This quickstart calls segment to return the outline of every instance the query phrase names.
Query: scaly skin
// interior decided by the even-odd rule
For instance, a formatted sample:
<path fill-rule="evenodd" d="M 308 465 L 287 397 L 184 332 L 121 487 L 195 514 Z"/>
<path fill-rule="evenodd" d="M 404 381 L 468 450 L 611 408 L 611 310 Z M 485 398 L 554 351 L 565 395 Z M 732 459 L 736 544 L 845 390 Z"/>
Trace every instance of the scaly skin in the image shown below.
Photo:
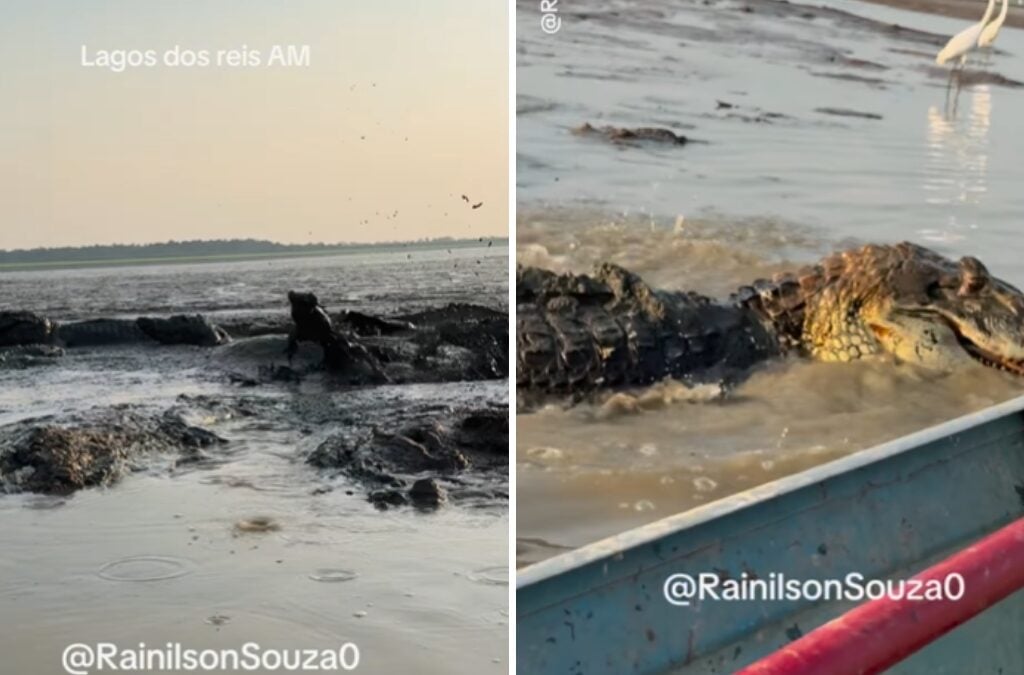
<path fill-rule="evenodd" d="M 526 392 L 582 394 L 599 388 L 646 384 L 668 377 L 687 379 L 719 379 L 740 374 L 755 364 L 791 352 L 824 361 L 849 361 L 886 355 L 933 370 L 949 371 L 974 362 L 1024 375 L 1024 295 L 1014 287 L 991 276 L 978 260 L 967 256 L 956 262 L 915 244 L 903 243 L 895 245 L 871 245 L 830 255 L 816 265 L 741 288 L 723 303 L 694 294 L 653 290 L 634 275 L 612 264 L 601 265 L 593 276 L 559 275 L 535 268 L 519 268 L 517 276 L 517 385 Z"/>
<path fill-rule="evenodd" d="M 227 333 L 200 315 L 180 315 L 164 318 L 141 317 L 137 319 L 98 319 L 59 324 L 29 312 L 0 312 L 0 347 L 38 344 L 68 347 L 99 346 L 140 343 L 185 344 L 204 346 L 216 346 L 230 340 Z"/>
<path fill-rule="evenodd" d="M 99 346 L 148 342 L 149 338 L 142 332 L 135 319 L 95 319 L 58 325 L 56 331 L 57 342 L 67 347 Z"/>
<path fill-rule="evenodd" d="M 726 376 L 729 371 L 743 370 L 780 352 L 782 348 L 774 334 L 767 330 L 755 313 L 742 307 L 717 304 L 697 294 L 654 291 L 631 273 L 611 264 L 602 265 L 593 277 L 561 275 L 535 268 L 519 268 L 517 276 L 517 384 L 522 389 L 576 394 L 597 388 L 646 384 L 667 377 L 681 378 L 705 374 L 711 377 Z"/>

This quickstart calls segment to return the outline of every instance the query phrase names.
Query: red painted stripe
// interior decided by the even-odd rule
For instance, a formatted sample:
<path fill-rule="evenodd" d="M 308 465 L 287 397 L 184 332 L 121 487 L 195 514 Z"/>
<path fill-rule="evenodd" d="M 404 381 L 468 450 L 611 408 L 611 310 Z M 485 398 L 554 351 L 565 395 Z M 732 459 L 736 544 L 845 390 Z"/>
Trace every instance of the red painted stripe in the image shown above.
<path fill-rule="evenodd" d="M 868 675 L 881 672 L 1018 590 L 1024 588 L 1024 517 L 916 575 L 914 579 L 941 580 L 954 573 L 962 574 L 965 589 L 961 600 L 895 600 L 887 598 L 867 601 L 761 660 L 738 672 L 743 675 Z M 1018 632 L 1021 627 L 1009 627 Z"/>

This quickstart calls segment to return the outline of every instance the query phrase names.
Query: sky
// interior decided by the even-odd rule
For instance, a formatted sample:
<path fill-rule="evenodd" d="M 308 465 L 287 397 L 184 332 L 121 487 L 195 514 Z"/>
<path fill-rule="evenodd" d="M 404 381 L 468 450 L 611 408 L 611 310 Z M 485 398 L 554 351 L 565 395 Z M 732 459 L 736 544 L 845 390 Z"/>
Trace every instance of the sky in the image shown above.
<path fill-rule="evenodd" d="M 4 0 L 0 5 L 0 249 L 249 237 L 289 243 L 408 240 L 438 236 L 472 237 L 508 234 L 508 32 L 506 3 L 493 0 L 176 0 Z M 158 64 L 116 72 L 102 65 L 102 50 L 153 50 Z M 310 67 L 266 65 L 273 45 L 309 45 Z M 176 46 L 210 53 L 209 67 L 168 67 L 163 56 Z M 244 48 L 261 52 L 260 67 L 217 67 L 216 52 Z"/>

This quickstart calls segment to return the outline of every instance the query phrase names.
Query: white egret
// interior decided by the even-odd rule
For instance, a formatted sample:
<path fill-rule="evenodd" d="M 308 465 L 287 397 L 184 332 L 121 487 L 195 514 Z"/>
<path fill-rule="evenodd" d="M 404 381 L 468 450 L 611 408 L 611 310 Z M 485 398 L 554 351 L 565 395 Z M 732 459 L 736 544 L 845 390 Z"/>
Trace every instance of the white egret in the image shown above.
<path fill-rule="evenodd" d="M 1009 0 L 1003 0 L 999 15 L 985 26 L 981 32 L 978 42 L 978 47 L 988 47 L 993 44 L 999 32 L 1007 17 Z"/>
<path fill-rule="evenodd" d="M 977 47 L 979 38 L 983 30 L 990 19 L 994 8 L 995 0 L 988 0 L 986 10 L 981 21 L 968 27 L 951 38 L 940 52 L 936 55 L 936 63 L 941 66 L 951 60 L 959 57 L 960 61 L 958 65 L 962 67 L 966 61 L 968 53 Z"/>

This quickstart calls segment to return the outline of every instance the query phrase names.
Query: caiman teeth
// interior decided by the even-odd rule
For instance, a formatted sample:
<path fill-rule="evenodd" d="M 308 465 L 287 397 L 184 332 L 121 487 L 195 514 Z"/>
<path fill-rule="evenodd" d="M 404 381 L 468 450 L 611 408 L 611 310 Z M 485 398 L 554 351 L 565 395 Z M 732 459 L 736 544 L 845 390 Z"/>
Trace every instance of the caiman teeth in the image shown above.
<path fill-rule="evenodd" d="M 961 346 L 970 356 L 983 365 L 1019 376 L 1024 376 L 1024 359 L 1013 359 L 1003 358 L 984 349 L 973 342 L 957 329 L 957 325 L 951 321 L 946 321 Z"/>
<path fill-rule="evenodd" d="M 986 366 L 1016 375 L 1024 375 L 1024 364 L 1021 360 L 1001 359 L 989 353 L 962 337 L 961 341 L 967 352 L 976 360 Z"/>

